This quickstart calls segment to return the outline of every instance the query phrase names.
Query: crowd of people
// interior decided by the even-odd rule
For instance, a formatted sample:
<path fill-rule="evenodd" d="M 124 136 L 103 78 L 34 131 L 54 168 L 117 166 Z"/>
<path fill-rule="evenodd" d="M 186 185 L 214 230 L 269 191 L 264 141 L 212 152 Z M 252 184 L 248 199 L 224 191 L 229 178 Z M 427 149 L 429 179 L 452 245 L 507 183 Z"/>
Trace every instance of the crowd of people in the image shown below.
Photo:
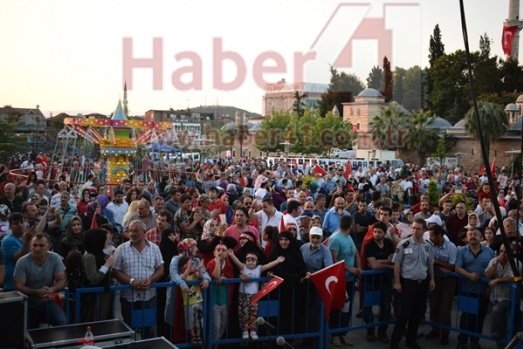
<path fill-rule="evenodd" d="M 170 334 L 176 314 L 172 314 L 172 290 L 150 288 L 154 282 L 173 281 L 178 286 L 187 339 L 193 344 L 202 344 L 201 317 L 204 290 L 213 282 L 212 333 L 214 340 L 233 333 L 246 340 L 257 340 L 257 305 L 249 302 L 260 286 L 253 278 L 275 275 L 285 279 L 280 288 L 279 334 L 317 330 L 321 298 L 308 279 L 311 274 L 340 261 L 345 261 L 347 303 L 353 302 L 357 283 L 360 291 L 381 289 L 379 321 L 391 320 L 392 312 L 397 320 L 389 338 L 386 325 L 367 329 L 367 341 L 379 341 L 397 349 L 404 334 L 409 348 L 421 348 L 416 339 L 418 325 L 429 303 L 431 322 L 449 326 L 456 279 L 449 274 L 455 272 L 464 276 L 456 292 L 479 299 L 479 313 L 462 312 L 459 327 L 481 335 L 483 322 L 490 308 L 492 318 L 490 335 L 501 340 L 507 336 L 507 312 L 510 307 L 511 291 L 506 281 L 513 281 L 513 274 L 499 228 L 502 223 L 517 267 L 521 267 L 522 206 L 516 195 L 520 189 L 519 174 L 510 176 L 504 167 L 498 170 L 495 186 L 497 192 L 491 192 L 485 173 L 466 172 L 463 168 L 422 168 L 410 164 L 401 169 L 385 166 L 354 169 L 349 175 L 341 163 L 318 164 L 301 168 L 287 162 L 267 163 L 262 159 L 214 159 L 201 164 L 188 161 L 182 170 L 170 170 L 155 174 L 137 173 L 115 185 L 106 184 L 93 172 L 87 174 L 85 182 L 74 184 L 66 174 L 57 174 L 58 181 L 46 179 L 45 169 L 39 173 L 32 169 L 10 175 L 5 166 L 0 166 L 0 282 L 5 290 L 19 290 L 29 297 L 29 328 L 44 323 L 63 325 L 67 320 L 54 295 L 67 285 L 72 289 L 84 287 L 109 287 L 116 282 L 133 287 L 120 293 L 122 316 L 130 326 L 133 309 L 158 307 L 156 326 L 141 331 L 144 338 Z M 107 291 L 99 296 L 82 295 L 81 322 L 113 318 L 113 295 Z M 335 329 L 331 341 L 334 346 L 351 343 L 346 331 L 353 306 L 332 310 L 330 326 Z M 425 338 L 439 338 L 441 345 L 449 344 L 449 330 L 435 325 Z M 373 307 L 363 307 L 364 292 L 359 292 L 359 315 L 368 323 L 374 323 Z M 461 333 L 456 348 L 465 348 L 469 340 L 473 349 L 479 348 L 479 338 Z M 493 206 L 495 200 L 501 207 L 503 221 L 498 223 Z M 390 272 L 363 277 L 363 270 L 386 270 Z M 221 282 L 234 277 L 242 279 L 239 287 Z M 300 346 L 317 346 L 315 338 L 301 340 Z M 227 315 L 233 311 L 238 312 L 238 321 Z M 482 276 L 492 280 L 488 283 L 481 282 Z"/>

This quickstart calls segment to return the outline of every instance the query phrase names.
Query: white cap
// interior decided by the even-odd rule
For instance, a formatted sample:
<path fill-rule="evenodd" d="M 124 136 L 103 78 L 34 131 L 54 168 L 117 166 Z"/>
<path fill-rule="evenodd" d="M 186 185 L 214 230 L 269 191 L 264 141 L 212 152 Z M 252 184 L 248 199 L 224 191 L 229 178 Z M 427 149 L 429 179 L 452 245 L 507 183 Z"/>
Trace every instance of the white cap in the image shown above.
<path fill-rule="evenodd" d="M 323 230 L 321 228 L 317 227 L 312 227 L 309 232 L 309 235 L 312 235 L 323 236 Z"/>
<path fill-rule="evenodd" d="M 437 215 L 432 215 L 432 216 L 425 220 L 427 224 L 430 223 L 436 223 L 436 224 L 441 226 L 442 225 L 442 221 L 441 218 Z"/>

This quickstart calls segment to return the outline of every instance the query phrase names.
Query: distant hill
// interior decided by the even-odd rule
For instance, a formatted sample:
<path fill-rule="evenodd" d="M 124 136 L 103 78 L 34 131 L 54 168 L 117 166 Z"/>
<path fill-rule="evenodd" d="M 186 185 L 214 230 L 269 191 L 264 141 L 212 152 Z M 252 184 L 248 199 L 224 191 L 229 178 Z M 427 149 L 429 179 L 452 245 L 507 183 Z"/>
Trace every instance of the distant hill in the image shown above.
<path fill-rule="evenodd" d="M 229 115 L 229 117 L 234 118 L 237 111 L 242 116 L 244 112 L 251 118 L 262 118 L 262 114 L 255 113 L 242 109 L 231 106 L 200 106 L 191 108 L 191 112 L 206 113 L 214 113 L 218 115 L 218 116 Z"/>

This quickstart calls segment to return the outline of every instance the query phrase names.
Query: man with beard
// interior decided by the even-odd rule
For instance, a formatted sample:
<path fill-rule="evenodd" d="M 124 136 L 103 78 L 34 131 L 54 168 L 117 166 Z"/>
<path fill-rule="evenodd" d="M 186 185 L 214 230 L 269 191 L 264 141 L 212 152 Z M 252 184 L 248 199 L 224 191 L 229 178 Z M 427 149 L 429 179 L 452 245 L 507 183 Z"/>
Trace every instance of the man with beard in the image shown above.
<path fill-rule="evenodd" d="M 372 214 L 367 211 L 367 204 L 364 198 L 358 201 L 358 211 L 354 215 L 354 231 L 352 234 L 352 236 L 359 252 L 361 250 L 363 240 L 366 235 L 372 220 Z"/>
<path fill-rule="evenodd" d="M 421 218 L 426 220 L 427 219 L 432 215 L 428 201 L 423 201 L 419 203 L 420 211 L 414 215 L 414 220 Z"/>
<path fill-rule="evenodd" d="M 459 245 L 458 236 L 459 232 L 468 224 L 468 219 L 465 201 L 461 201 L 456 204 L 455 210 L 455 214 L 448 217 L 446 224 L 446 229 L 449 240 L 457 246 Z"/>
<path fill-rule="evenodd" d="M 489 286 L 492 287 L 491 296 L 492 307 L 491 310 L 491 336 L 497 339 L 505 339 L 507 335 L 507 314 L 510 314 L 512 302 L 512 286 L 511 284 L 514 280 L 514 275 L 504 245 L 501 245 L 498 256 L 490 261 L 485 273 L 486 277 L 492 279 L 489 283 Z M 521 262 L 514 258 L 514 262 L 519 271 L 522 267 Z M 498 347 L 504 348 L 506 344 L 498 343 Z"/>
<path fill-rule="evenodd" d="M 304 261 L 307 266 L 307 278 L 310 278 L 310 274 L 316 272 L 333 264 L 332 255 L 328 247 L 322 244 L 323 234 L 323 230 L 318 227 L 310 228 L 309 236 L 310 242 L 306 243 L 300 247 L 300 250 Z M 311 282 L 309 291 L 307 307 L 309 316 L 308 317 L 308 331 L 313 332 L 317 331 L 319 325 L 318 322 L 318 318 L 321 317 L 320 311 L 321 297 Z M 317 339 L 313 338 L 304 339 L 300 347 L 317 348 Z"/>
<path fill-rule="evenodd" d="M 343 197 L 339 197 L 334 200 L 334 205 L 327 213 L 324 220 L 323 224 L 323 228 L 327 230 L 331 235 L 338 230 L 340 226 L 340 221 L 342 217 L 346 216 L 350 216 L 350 213 L 344 209 L 345 205 L 345 200 Z"/>
<path fill-rule="evenodd" d="M 112 202 L 108 204 L 106 209 L 112 212 L 113 216 L 114 222 L 121 226 L 122 224 L 122 220 L 126 213 L 129 207 L 128 203 L 124 201 L 124 192 L 120 189 L 116 189 L 114 192 L 114 198 Z"/>
<path fill-rule="evenodd" d="M 138 204 L 138 209 L 137 213 L 133 214 L 127 222 L 131 222 L 135 220 L 139 220 L 143 222 L 146 226 L 147 230 L 154 228 L 156 225 L 156 216 L 150 209 L 150 202 L 145 199 L 141 199 Z M 129 229 L 130 223 L 124 228 L 124 232 L 123 236 L 127 239 L 129 238 Z"/>
<path fill-rule="evenodd" d="M 460 287 L 460 295 L 478 300 L 478 309 L 474 309 L 477 313 L 470 313 L 463 311 L 460 318 L 459 329 L 466 330 L 481 334 L 483 327 L 483 322 L 486 314 L 489 301 L 485 293 L 487 284 L 481 282 L 480 278 L 485 276 L 485 271 L 490 262 L 495 256 L 493 250 L 485 246 L 480 243 L 481 237 L 480 231 L 474 227 L 470 227 L 467 232 L 468 245 L 458 250 L 455 269 L 457 273 L 463 275 L 466 279 L 461 280 Z M 458 344 L 455 349 L 465 349 L 470 335 L 460 333 L 458 336 Z M 479 349 L 479 338 L 470 336 L 470 340 L 472 349 Z"/>
<path fill-rule="evenodd" d="M 144 234 L 147 240 L 159 246 L 160 246 L 160 242 L 162 234 L 164 230 L 170 227 L 172 216 L 169 211 L 165 210 L 161 210 L 158 214 L 156 220 L 156 227 L 149 230 Z"/>
<path fill-rule="evenodd" d="M 372 225 L 373 237 L 364 247 L 364 253 L 366 260 L 366 270 L 393 270 L 392 257 L 394 250 L 391 240 L 385 238 L 388 227 L 384 222 L 379 222 Z M 389 321 L 390 316 L 392 297 L 392 281 L 390 273 L 385 273 L 381 274 L 373 274 L 365 276 L 365 290 L 370 291 L 381 290 L 379 322 Z M 378 339 L 383 343 L 390 343 L 386 333 L 387 329 L 387 325 L 383 325 L 378 328 Z M 371 307 L 364 307 L 363 317 L 366 323 L 373 323 L 373 312 Z M 375 329 L 370 327 L 367 331 L 367 340 L 372 343 L 375 339 Z"/>
<path fill-rule="evenodd" d="M 165 202 L 163 207 L 167 210 L 174 216 L 180 207 L 180 201 L 182 193 L 181 192 L 178 188 L 173 188 L 169 191 L 170 199 Z"/>

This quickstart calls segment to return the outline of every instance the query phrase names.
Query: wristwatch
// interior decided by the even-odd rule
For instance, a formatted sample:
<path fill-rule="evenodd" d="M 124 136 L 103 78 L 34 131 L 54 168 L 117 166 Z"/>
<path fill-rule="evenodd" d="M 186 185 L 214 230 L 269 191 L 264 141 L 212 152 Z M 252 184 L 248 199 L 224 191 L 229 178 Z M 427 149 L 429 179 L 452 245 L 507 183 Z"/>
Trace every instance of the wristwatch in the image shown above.
<path fill-rule="evenodd" d="M 130 278 L 129 284 L 132 285 L 135 280 L 134 278 Z"/>

